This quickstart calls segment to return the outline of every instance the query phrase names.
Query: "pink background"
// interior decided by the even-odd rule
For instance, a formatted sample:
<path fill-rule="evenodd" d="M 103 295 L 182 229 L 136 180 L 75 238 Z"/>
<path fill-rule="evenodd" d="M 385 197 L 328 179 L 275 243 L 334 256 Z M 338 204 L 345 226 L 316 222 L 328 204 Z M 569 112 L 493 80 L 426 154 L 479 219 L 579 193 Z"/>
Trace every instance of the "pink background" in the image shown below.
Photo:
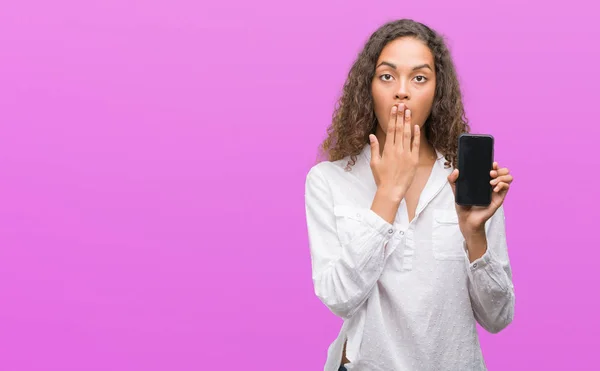
<path fill-rule="evenodd" d="M 598 140 L 599 29 L 595 2 L 513 1 L 321 1 L 297 2 L 267 1 L 126 1 L 23 0 L 1 2 L 0 11 L 0 369 L 6 371 L 59 370 L 322 370 L 327 348 L 342 324 L 313 295 L 304 214 L 304 177 L 311 165 L 350 65 L 370 33 L 387 20 L 408 17 L 425 22 L 447 35 L 462 80 L 468 114 L 475 131 L 495 135 L 497 160 L 511 169 L 517 179 L 506 202 L 508 237 L 517 294 L 516 318 L 509 328 L 495 336 L 481 332 L 482 347 L 490 370 L 596 370 L 600 317 L 598 259 Z"/>

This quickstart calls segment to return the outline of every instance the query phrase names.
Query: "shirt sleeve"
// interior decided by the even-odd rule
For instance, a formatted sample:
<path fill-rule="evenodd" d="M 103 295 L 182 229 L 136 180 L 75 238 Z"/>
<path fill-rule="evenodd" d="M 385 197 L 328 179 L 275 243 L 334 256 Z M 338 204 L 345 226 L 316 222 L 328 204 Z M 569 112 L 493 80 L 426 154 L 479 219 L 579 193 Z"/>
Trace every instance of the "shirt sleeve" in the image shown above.
<path fill-rule="evenodd" d="M 345 319 L 351 317 L 367 299 L 382 272 L 386 258 L 385 246 L 396 231 L 392 225 L 368 208 L 361 208 L 351 205 L 346 209 L 338 206 L 334 207 L 332 193 L 327 181 L 317 167 L 313 167 L 307 176 L 305 187 L 305 208 L 312 267 L 312 277 L 316 296 L 336 315 Z"/>
<path fill-rule="evenodd" d="M 504 210 L 502 205 L 487 223 L 486 229 L 487 249 L 483 256 L 470 263 L 467 257 L 468 269 L 468 278 L 469 292 L 475 317 L 478 323 L 489 332 L 496 333 L 502 330 L 512 322 L 514 314 L 515 298 L 511 268 L 507 248 L 505 229 L 505 219 Z"/>

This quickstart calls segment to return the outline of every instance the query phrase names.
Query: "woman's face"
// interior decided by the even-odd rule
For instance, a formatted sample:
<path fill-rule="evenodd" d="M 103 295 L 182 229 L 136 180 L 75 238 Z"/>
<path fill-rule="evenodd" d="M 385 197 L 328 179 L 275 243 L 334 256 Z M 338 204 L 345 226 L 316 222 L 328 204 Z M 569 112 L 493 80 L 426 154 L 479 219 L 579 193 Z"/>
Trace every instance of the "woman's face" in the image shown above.
<path fill-rule="evenodd" d="M 372 83 L 372 94 L 374 101 L 374 109 L 382 134 L 386 133 L 392 106 L 399 103 L 404 103 L 405 107 L 411 110 L 413 123 L 422 127 L 430 114 L 434 98 L 436 82 L 434 58 L 429 48 L 422 42 L 414 38 L 404 37 L 395 40 L 387 44 L 382 51 L 377 62 L 375 74 Z"/>

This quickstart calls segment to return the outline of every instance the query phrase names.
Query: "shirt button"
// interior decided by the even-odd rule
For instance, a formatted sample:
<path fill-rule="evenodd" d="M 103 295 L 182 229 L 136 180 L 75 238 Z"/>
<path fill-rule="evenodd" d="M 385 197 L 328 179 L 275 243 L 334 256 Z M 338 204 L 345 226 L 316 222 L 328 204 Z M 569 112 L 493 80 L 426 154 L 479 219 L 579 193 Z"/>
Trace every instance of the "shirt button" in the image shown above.
<path fill-rule="evenodd" d="M 389 234 L 393 234 L 394 230 L 393 232 L 393 229 L 389 229 L 388 232 Z"/>
<path fill-rule="evenodd" d="M 356 216 L 360 218 L 361 214 L 359 213 L 357 213 Z"/>
<path fill-rule="evenodd" d="M 400 233 L 399 231 L 400 235 L 404 235 L 404 231 L 400 231 Z"/>
<path fill-rule="evenodd" d="M 476 263 L 474 263 L 473 266 L 473 268 L 477 268 L 478 264 Z"/>

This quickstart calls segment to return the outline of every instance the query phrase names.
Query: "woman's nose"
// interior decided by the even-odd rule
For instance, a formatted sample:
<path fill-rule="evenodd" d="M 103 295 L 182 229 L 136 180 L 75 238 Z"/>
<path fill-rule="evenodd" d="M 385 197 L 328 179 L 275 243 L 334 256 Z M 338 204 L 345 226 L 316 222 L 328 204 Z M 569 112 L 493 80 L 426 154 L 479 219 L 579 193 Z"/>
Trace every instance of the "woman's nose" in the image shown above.
<path fill-rule="evenodd" d="M 396 89 L 396 94 L 395 98 L 400 100 L 404 100 L 409 98 L 409 93 L 408 88 L 406 83 L 402 82 L 400 82 L 397 91 Z"/>

